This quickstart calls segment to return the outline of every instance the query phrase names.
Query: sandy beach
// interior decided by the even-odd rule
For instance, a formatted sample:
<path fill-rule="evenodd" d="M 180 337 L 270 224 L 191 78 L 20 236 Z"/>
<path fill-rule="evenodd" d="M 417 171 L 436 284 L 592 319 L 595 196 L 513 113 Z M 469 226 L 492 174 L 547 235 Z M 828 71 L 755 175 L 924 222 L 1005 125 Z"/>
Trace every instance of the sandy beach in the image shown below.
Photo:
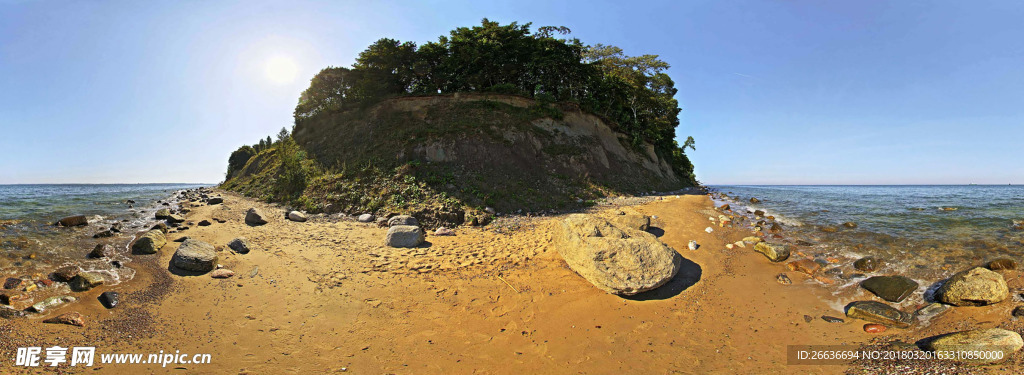
<path fill-rule="evenodd" d="M 749 230 L 708 224 L 718 213 L 707 195 L 651 197 L 634 208 L 653 219 L 651 232 L 683 256 L 683 264 L 675 279 L 655 290 L 626 298 L 600 291 L 570 269 L 552 246 L 553 226 L 565 216 L 505 218 L 485 228 L 457 227 L 454 236 L 427 236 L 427 246 L 411 249 L 384 247 L 385 228 L 347 218 L 312 216 L 308 222 L 286 221 L 283 209 L 219 190 L 223 204 L 186 203 L 188 231 L 168 233 L 168 241 L 185 235 L 217 246 L 219 263 L 237 274 L 227 280 L 181 271 L 169 264 L 179 242 L 170 242 L 154 255 L 132 255 L 137 278 L 112 288 L 122 294 L 120 306 L 105 310 L 95 299 L 106 287 L 75 294 L 81 301 L 48 313 L 47 317 L 75 310 L 85 316 L 85 327 L 42 323 L 42 317 L 0 321 L 4 356 L 13 358 L 16 348 L 28 346 L 95 346 L 98 353 L 168 353 L 211 354 L 210 364 L 96 364 L 91 368 L 106 373 L 160 373 L 178 369 L 193 373 L 496 373 L 869 373 L 894 370 L 898 363 L 869 362 L 865 366 L 787 366 L 787 345 L 881 345 L 896 340 L 911 343 L 926 337 L 962 329 L 996 327 L 1022 331 L 1021 323 L 1000 318 L 1010 315 L 1011 303 L 975 308 L 955 308 L 926 327 L 865 334 L 862 321 L 848 318 L 828 305 L 829 293 L 801 273 L 789 271 L 783 263 L 772 263 L 749 247 L 725 246 L 752 235 Z M 1022 362 L 1018 355 L 1003 365 L 960 369 L 974 373 L 1004 373 L 1020 371 Z M 243 219 L 249 207 L 257 207 L 270 216 L 266 225 L 248 226 Z M 225 245 L 235 237 L 245 237 L 253 250 L 245 255 L 234 252 Z M 948 365 L 913 363 L 902 371 L 937 369 L 957 373 Z M 1014 291 L 1024 287 L 1018 271 L 1002 271 Z M 51 368 L 17 368 L 3 361 L 4 372 L 48 372 Z M 830 323 L 819 318 L 824 315 L 844 318 L 844 323 Z M 793 284 L 776 283 L 777 274 L 785 272 Z M 700 243 L 699 250 L 687 250 L 690 239 Z M 65 372 L 84 372 L 82 368 L 64 368 Z M 203 220 L 213 222 L 210 226 L 192 225 Z M 609 205 L 600 205 L 593 210 L 614 209 Z"/>

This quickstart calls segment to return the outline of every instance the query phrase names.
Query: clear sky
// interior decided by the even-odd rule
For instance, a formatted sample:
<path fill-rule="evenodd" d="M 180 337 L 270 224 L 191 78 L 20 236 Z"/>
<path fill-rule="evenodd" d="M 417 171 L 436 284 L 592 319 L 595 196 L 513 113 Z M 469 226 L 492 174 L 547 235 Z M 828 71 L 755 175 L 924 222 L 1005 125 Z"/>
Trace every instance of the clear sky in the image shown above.
<path fill-rule="evenodd" d="M 291 126 L 294 104 L 311 77 L 325 65 L 348 66 L 360 51 L 381 36 L 426 43 L 456 27 L 476 25 L 484 17 L 504 23 L 515 21 L 568 26 L 582 42 L 618 45 L 631 55 L 657 54 L 670 64 L 682 110 L 679 137 L 695 137 L 697 150 L 690 152 L 699 180 L 709 184 L 1024 183 L 1024 20 L 1024 3 L 1016 1 L 680 1 L 641 3 L 628 1 L 432 1 L 270 2 L 248 1 L 0 1 L 0 183 L 127 182 L 216 182 L 222 180 L 229 152 Z"/>

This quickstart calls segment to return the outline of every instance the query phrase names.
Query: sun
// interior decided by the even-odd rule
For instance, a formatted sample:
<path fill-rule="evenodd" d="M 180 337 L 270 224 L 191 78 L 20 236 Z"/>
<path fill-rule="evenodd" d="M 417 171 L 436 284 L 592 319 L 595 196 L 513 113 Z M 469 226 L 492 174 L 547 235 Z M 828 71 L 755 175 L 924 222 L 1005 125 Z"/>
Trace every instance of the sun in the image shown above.
<path fill-rule="evenodd" d="M 279 56 L 269 59 L 265 66 L 265 76 L 272 82 L 278 84 L 286 84 L 294 82 L 298 73 L 298 68 L 296 64 L 291 58 Z"/>

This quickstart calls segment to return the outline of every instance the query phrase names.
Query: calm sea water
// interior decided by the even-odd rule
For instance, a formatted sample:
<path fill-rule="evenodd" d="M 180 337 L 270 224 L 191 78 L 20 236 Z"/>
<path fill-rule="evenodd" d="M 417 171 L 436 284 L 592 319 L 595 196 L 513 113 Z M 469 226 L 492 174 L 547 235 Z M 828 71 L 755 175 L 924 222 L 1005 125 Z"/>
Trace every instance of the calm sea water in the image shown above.
<path fill-rule="evenodd" d="M 1014 226 L 1024 220 L 1024 186 L 971 185 L 967 186 L 713 186 L 712 190 L 729 196 L 719 199 L 719 204 L 729 203 L 737 213 L 763 209 L 767 215 L 774 215 L 783 228 L 776 241 L 802 244 L 795 246 L 800 256 L 817 259 L 839 282 L 831 287 L 836 295 L 850 300 L 863 296 L 857 287 L 864 277 L 881 274 L 901 274 L 915 279 L 923 286 L 915 299 L 909 299 L 906 304 L 921 303 L 926 288 L 958 271 L 1001 257 L 1008 257 L 1020 263 L 1024 260 L 1024 231 Z M 864 256 L 876 256 L 885 260 L 886 265 L 877 272 L 865 276 L 852 268 L 852 261 Z M 829 226 L 838 226 L 838 232 L 830 233 L 820 230 Z M 847 228 L 840 225 L 847 222 L 857 223 L 857 228 Z M 750 203 L 750 197 L 756 197 L 760 203 Z"/>
<path fill-rule="evenodd" d="M 152 225 L 154 210 L 164 206 L 157 201 L 169 198 L 175 191 L 208 185 L 182 184 L 62 184 L 58 185 L 0 185 L 0 277 L 29 277 L 35 279 L 46 276 L 55 269 L 67 265 L 78 265 L 85 270 L 102 273 L 108 284 L 114 284 L 132 276 L 130 267 L 117 267 L 110 262 L 129 263 L 131 259 L 127 255 L 127 245 L 137 231 Z M 86 259 L 85 256 L 98 244 L 108 244 L 116 248 L 118 255 L 111 259 Z M 75 215 L 87 215 L 90 225 L 71 228 L 56 227 L 51 224 L 61 218 Z M 117 222 L 124 228 L 118 236 L 107 238 L 92 238 L 94 234 L 109 228 Z"/>

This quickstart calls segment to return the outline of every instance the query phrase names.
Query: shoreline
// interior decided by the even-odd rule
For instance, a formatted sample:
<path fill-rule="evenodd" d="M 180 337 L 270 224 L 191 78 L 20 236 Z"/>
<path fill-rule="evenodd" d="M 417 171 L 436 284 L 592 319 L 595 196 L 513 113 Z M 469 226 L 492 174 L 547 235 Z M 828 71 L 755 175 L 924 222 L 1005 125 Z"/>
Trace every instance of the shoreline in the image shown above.
<path fill-rule="evenodd" d="M 864 322 L 847 318 L 826 303 L 831 293 L 747 247 L 725 247 L 752 234 L 744 228 L 714 225 L 713 233 L 703 231 L 719 213 L 707 195 L 649 197 L 633 208 L 652 217 L 652 225 L 663 231 L 660 239 L 686 258 L 681 272 L 668 284 L 638 296 L 624 298 L 602 292 L 568 268 L 551 245 L 552 225 L 565 215 L 510 218 L 514 225 L 479 228 L 459 226 L 454 237 L 428 236 L 429 248 L 395 249 L 383 246 L 384 227 L 315 215 L 302 224 L 272 213 L 266 225 L 251 227 L 241 221 L 250 205 L 270 213 L 284 212 L 281 208 L 218 190 L 225 203 L 187 207 L 186 223 L 219 217 L 227 221 L 168 235 L 168 243 L 157 255 L 133 255 L 136 278 L 114 287 L 122 292 L 122 305 L 107 311 L 88 293 L 78 303 L 55 312 L 80 311 L 86 318 L 85 328 L 43 323 L 38 320 L 0 321 L 0 332 L 11 338 L 0 351 L 11 358 L 17 345 L 95 345 L 98 353 L 145 353 L 163 350 L 212 354 L 213 364 L 175 366 L 198 372 L 266 373 L 282 367 L 319 371 L 351 370 L 358 373 L 545 372 L 569 365 L 581 372 L 638 371 L 659 373 L 671 369 L 694 371 L 844 373 L 847 366 L 787 366 L 787 345 L 869 344 L 879 340 L 917 340 L 958 329 L 998 325 L 1021 331 L 1021 325 L 972 308 L 955 308 L 927 327 L 868 335 L 861 328 Z M 221 247 L 219 262 L 236 273 L 231 279 L 175 274 L 169 265 L 180 234 Z M 235 254 L 224 245 L 239 235 L 248 239 L 254 250 L 248 254 Z M 104 372 L 170 371 L 141 365 L 107 365 Z M 1022 368 L 1018 354 L 1007 365 L 967 369 L 985 372 Z M 775 282 L 778 273 L 790 274 L 792 286 Z M 845 323 L 829 323 L 819 318 L 823 315 L 842 317 Z M 702 244 L 696 252 L 686 249 L 690 239 Z M 613 203 L 590 208 L 600 210 L 616 207 Z M 22 371 L 5 361 L 0 368 Z M 1024 287 L 1018 276 L 1011 287 Z"/>

